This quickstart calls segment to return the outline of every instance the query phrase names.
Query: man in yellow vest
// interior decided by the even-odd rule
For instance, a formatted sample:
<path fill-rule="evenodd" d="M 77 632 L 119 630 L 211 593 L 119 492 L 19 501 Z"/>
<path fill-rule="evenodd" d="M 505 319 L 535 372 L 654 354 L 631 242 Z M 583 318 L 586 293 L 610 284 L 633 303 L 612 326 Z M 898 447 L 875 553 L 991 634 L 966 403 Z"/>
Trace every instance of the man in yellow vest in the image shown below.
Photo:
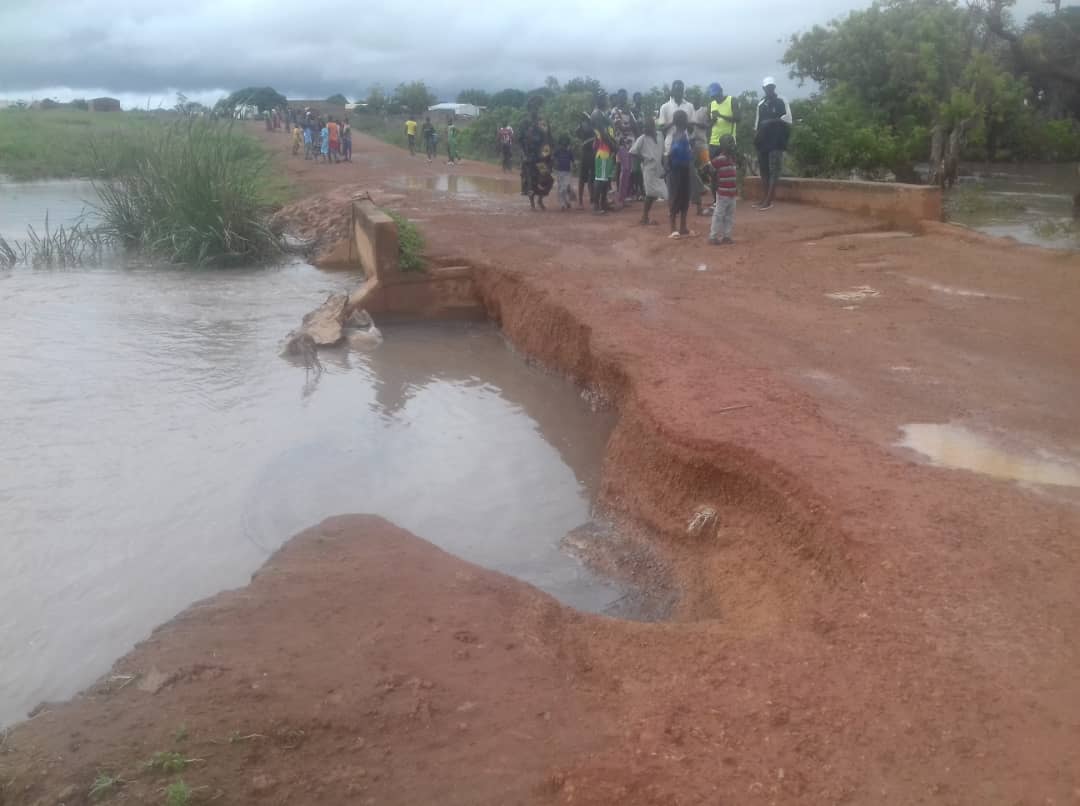
<path fill-rule="evenodd" d="M 737 109 L 735 99 L 730 96 L 725 96 L 723 89 L 720 84 L 714 83 L 709 86 L 708 90 L 711 100 L 709 107 L 711 127 L 709 141 L 709 153 L 710 159 L 714 159 L 720 152 L 720 144 L 723 137 L 729 134 L 734 140 L 736 133 Z"/>

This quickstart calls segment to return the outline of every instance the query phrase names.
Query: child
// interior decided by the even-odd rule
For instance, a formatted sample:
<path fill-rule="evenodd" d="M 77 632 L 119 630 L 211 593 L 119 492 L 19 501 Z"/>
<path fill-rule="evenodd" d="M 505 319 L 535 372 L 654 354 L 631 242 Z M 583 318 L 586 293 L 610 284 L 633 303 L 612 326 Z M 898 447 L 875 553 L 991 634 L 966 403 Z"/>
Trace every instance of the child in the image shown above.
<path fill-rule="evenodd" d="M 720 137 L 718 154 L 710 162 L 712 177 L 712 185 L 715 196 L 715 205 L 710 232 L 709 243 L 713 245 L 727 245 L 735 243 L 731 237 L 733 229 L 737 189 L 736 180 L 735 140 L 729 133 Z"/>
<path fill-rule="evenodd" d="M 330 152 L 329 148 L 330 142 L 330 133 L 326 123 L 321 121 L 320 136 L 320 155 L 325 162 L 330 162 Z"/>
<path fill-rule="evenodd" d="M 351 126 L 347 117 L 345 117 L 341 125 L 342 153 L 345 161 L 351 162 L 352 150 L 352 145 Z"/>
<path fill-rule="evenodd" d="M 670 193 L 668 202 L 671 233 L 669 238 L 678 239 L 691 234 L 687 227 L 687 215 L 690 203 L 691 187 L 691 171 L 694 154 L 688 132 L 688 117 L 686 112 L 680 109 L 675 112 L 673 119 L 674 129 L 669 156 L 669 183 Z M 678 228 L 675 227 L 678 216 Z"/>
<path fill-rule="evenodd" d="M 554 159 L 558 191 L 558 196 L 562 210 L 567 210 L 571 208 L 571 177 L 575 161 L 575 155 L 570 146 L 570 135 L 564 134 L 559 137 L 558 146 L 554 154 Z"/>
<path fill-rule="evenodd" d="M 436 147 L 437 135 L 434 125 L 430 122 L 430 117 L 426 117 L 421 130 L 426 152 L 427 162 L 431 163 L 436 154 Z"/>
<path fill-rule="evenodd" d="M 457 130 L 452 118 L 448 120 L 447 129 L 448 165 L 453 166 L 457 163 L 458 159 L 457 150 Z"/>
<path fill-rule="evenodd" d="M 637 138 L 629 153 L 640 160 L 645 201 L 641 223 L 643 225 L 650 225 L 649 213 L 656 200 L 667 196 L 667 190 L 662 177 L 663 144 L 657 137 L 655 120 L 650 115 L 645 122 L 643 134 Z"/>
<path fill-rule="evenodd" d="M 313 129 L 312 125 L 309 121 L 304 123 L 303 130 L 304 154 L 305 161 L 313 158 Z"/>
<path fill-rule="evenodd" d="M 295 122 L 292 129 L 292 156 L 298 156 L 302 140 L 301 130 Z"/>
<path fill-rule="evenodd" d="M 340 151 L 340 141 L 339 137 L 340 131 L 338 123 L 332 119 L 326 124 L 329 138 L 329 154 L 333 161 L 337 164 Z"/>

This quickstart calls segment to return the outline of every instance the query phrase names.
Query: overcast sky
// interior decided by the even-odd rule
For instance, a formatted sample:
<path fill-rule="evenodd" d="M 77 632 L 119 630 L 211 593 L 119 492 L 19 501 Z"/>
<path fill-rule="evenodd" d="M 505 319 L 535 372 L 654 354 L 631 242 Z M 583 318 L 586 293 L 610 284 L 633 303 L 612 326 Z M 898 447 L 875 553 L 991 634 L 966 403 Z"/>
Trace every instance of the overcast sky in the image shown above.
<path fill-rule="evenodd" d="M 595 0 L 553 0 L 533 3 L 358 0 L 69 0 L 0 0 L 0 98 L 116 96 L 126 105 L 172 105 L 176 90 L 210 103 L 230 90 L 251 85 L 271 85 L 291 98 L 322 98 L 340 91 L 353 100 L 377 83 L 389 88 L 404 80 L 423 79 L 442 100 L 452 100 L 460 88 L 536 88 L 548 74 L 563 80 L 583 74 L 598 78 L 609 88 L 643 89 L 681 77 L 690 85 L 719 81 L 732 93 L 759 86 L 762 76 L 773 73 L 789 98 L 807 92 L 790 83 L 780 62 L 787 36 L 870 3 L 857 0 L 734 0 L 713 4 Z M 1039 0 L 1019 0 L 1017 13 L 1020 17 L 1040 8 Z"/>

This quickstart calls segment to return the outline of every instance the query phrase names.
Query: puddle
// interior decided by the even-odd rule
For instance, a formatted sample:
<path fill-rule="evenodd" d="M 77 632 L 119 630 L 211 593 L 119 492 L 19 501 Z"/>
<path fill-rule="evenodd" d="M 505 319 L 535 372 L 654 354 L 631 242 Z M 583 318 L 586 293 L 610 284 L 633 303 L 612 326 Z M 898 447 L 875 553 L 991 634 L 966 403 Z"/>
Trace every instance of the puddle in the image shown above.
<path fill-rule="evenodd" d="M 944 467 L 967 470 L 997 478 L 1043 485 L 1080 487 L 1080 465 L 1006 451 L 994 445 L 987 439 L 959 426 L 936 424 L 910 424 L 902 427 L 903 437 L 897 444 L 915 451 L 928 458 L 932 464 Z"/>
<path fill-rule="evenodd" d="M 858 302 L 870 298 L 880 297 L 881 292 L 869 286 L 857 286 L 845 291 L 840 291 L 825 293 L 826 297 L 834 300 L 848 302 Z"/>
<path fill-rule="evenodd" d="M 487 195 L 516 195 L 520 193 L 520 181 L 515 174 L 504 177 L 465 176 L 451 175 L 441 175 L 432 177 L 412 176 L 403 178 L 397 183 L 409 190 L 427 190 L 439 194 L 457 197 L 477 197 Z"/>

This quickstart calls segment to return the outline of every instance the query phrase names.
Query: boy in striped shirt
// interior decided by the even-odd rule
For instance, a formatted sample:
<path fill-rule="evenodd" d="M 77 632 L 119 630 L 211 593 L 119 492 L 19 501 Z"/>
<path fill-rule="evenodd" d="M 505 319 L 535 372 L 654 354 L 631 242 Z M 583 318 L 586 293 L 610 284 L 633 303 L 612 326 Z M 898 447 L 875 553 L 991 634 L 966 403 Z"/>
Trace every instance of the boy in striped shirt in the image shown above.
<path fill-rule="evenodd" d="M 710 231 L 709 243 L 713 245 L 729 245 L 734 243 L 731 236 L 733 230 L 737 191 L 735 154 L 736 146 L 734 138 L 728 134 L 720 138 L 718 152 L 710 162 L 713 189 L 716 201 Z"/>

